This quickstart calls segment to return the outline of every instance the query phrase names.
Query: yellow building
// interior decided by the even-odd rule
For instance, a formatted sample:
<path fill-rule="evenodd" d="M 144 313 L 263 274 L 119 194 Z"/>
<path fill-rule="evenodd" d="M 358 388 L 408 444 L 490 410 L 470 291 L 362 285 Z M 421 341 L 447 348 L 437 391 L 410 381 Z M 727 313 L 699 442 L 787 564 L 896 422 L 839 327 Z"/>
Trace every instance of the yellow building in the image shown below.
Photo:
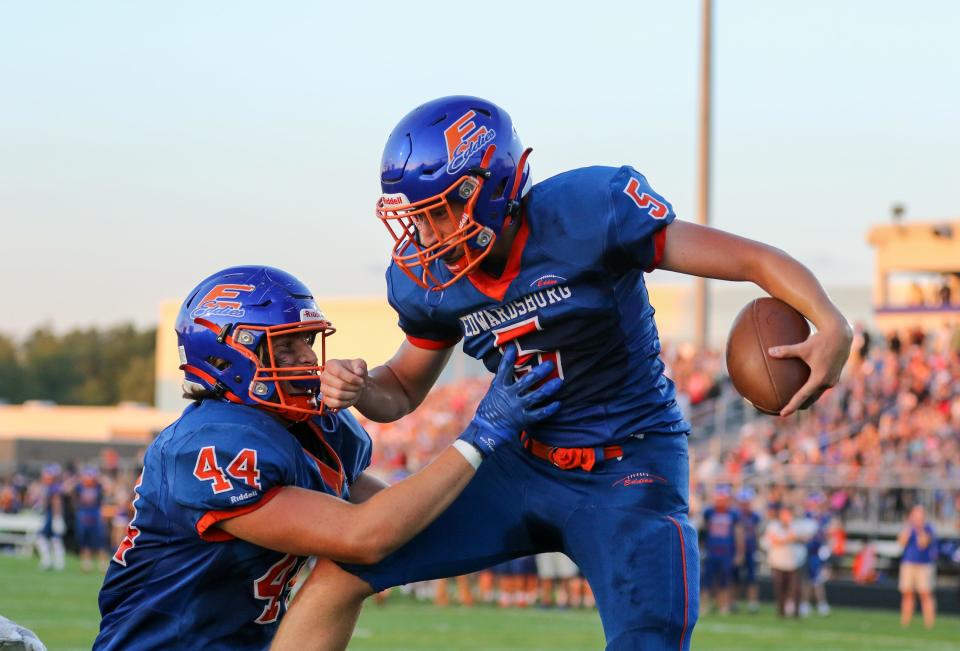
<path fill-rule="evenodd" d="M 22 466 L 37 466 L 54 461 L 64 464 L 73 461 L 85 463 L 96 459 L 104 448 L 112 448 L 123 458 L 134 458 L 149 444 L 160 430 L 177 418 L 179 414 L 137 404 L 122 404 L 118 406 L 60 406 L 38 401 L 29 401 L 22 405 L 0 405 L 0 473 L 5 473 Z"/>
<path fill-rule="evenodd" d="M 870 229 L 867 240 L 875 250 L 873 297 L 876 325 L 885 332 L 919 327 L 929 329 L 960 322 L 960 221 L 942 221 L 879 225 Z"/>

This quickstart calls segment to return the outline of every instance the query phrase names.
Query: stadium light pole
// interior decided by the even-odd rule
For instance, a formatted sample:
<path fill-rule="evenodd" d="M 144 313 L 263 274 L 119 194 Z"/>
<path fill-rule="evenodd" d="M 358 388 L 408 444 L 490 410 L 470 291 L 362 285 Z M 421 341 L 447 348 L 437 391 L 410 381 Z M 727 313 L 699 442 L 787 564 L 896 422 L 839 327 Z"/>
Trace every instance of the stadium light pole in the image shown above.
<path fill-rule="evenodd" d="M 709 225 L 710 155 L 711 99 L 712 29 L 712 0 L 703 0 L 701 29 L 702 33 L 701 52 L 699 130 L 697 220 L 699 224 Z M 694 280 L 695 343 L 699 347 L 705 347 L 708 341 L 709 309 L 709 300 L 707 280 L 699 277 Z"/>

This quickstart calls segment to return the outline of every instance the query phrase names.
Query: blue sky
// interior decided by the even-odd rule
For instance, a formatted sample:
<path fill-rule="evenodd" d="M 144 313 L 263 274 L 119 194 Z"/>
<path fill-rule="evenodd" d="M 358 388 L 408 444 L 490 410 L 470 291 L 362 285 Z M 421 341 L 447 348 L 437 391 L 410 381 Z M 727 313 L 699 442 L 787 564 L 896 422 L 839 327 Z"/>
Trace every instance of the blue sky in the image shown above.
<path fill-rule="evenodd" d="M 393 124 L 416 104 L 439 95 L 466 93 L 488 97 L 510 110 L 524 143 L 532 147 L 535 180 L 585 164 L 633 164 L 673 203 L 680 217 L 694 218 L 700 2 L 490 2 L 458 6 L 451 2 L 351 3 L 287 2 L 87 2 L 0 2 L 0 272 L 6 280 L 0 332 L 21 334 L 44 322 L 61 329 L 80 325 L 154 321 L 159 300 L 182 297 L 202 276 L 229 264 L 262 262 L 290 269 L 322 296 L 381 294 L 390 238 L 373 216 L 381 147 Z M 713 225 L 783 247 L 815 270 L 827 285 L 869 285 L 872 255 L 864 240 L 868 225 L 887 219 L 891 203 L 902 201 L 913 219 L 958 218 L 960 157 L 960 3 L 820 0 L 801 3 L 718 0 L 715 10 Z"/>

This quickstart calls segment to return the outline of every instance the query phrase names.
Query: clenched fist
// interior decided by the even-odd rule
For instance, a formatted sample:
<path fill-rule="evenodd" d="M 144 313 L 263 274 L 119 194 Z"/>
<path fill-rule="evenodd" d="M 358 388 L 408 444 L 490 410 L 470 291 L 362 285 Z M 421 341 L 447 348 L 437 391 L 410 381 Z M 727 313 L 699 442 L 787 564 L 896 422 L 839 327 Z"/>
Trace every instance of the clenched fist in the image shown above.
<path fill-rule="evenodd" d="M 368 379 L 368 371 L 366 362 L 362 359 L 343 360 L 334 359 L 326 361 L 321 378 L 321 390 L 323 403 L 329 409 L 344 409 L 356 404 L 367 385 Z"/>

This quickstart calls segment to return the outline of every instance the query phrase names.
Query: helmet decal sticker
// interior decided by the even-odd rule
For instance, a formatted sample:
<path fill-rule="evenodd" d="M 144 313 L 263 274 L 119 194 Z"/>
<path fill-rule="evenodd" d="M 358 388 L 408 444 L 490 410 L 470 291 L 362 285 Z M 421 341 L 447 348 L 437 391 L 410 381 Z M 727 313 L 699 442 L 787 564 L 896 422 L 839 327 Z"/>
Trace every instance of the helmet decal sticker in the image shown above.
<path fill-rule="evenodd" d="M 476 115 L 475 111 L 469 110 L 444 131 L 448 159 L 447 174 L 455 174 L 463 168 L 471 157 L 496 138 L 496 133 L 493 129 L 489 129 L 485 126 L 479 126 L 472 120 Z"/>
<path fill-rule="evenodd" d="M 242 306 L 242 302 L 235 300 L 227 300 L 239 298 L 240 292 L 249 292 L 254 290 L 256 286 L 244 284 L 221 284 L 213 287 L 199 303 L 197 307 L 191 312 L 191 318 L 203 318 L 211 316 L 219 316 L 242 317 L 246 314 Z"/>

